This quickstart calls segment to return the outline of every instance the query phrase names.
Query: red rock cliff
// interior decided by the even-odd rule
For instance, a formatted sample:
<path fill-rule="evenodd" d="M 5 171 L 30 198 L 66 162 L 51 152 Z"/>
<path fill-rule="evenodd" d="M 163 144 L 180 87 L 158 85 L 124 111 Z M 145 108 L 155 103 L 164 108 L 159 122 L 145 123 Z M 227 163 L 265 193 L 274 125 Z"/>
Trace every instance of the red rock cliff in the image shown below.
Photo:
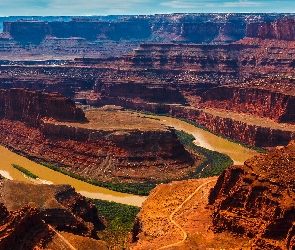
<path fill-rule="evenodd" d="M 215 88 L 210 89 L 202 95 L 203 106 L 217 109 L 230 110 L 234 112 L 241 113 L 247 113 L 249 114 L 272 119 L 278 122 L 294 122 L 295 118 L 294 108 L 295 106 L 295 96 L 291 93 L 285 93 L 281 91 L 268 89 L 267 88 L 259 87 L 236 86 L 230 85 L 232 86 L 222 86 Z M 279 89 L 283 88 L 281 84 Z"/>
<path fill-rule="evenodd" d="M 254 23 L 248 24 L 246 31 L 246 36 L 251 37 L 253 37 L 265 39 L 272 39 L 285 40 L 294 41 L 295 39 L 295 20 L 290 18 L 286 18 L 284 19 L 280 19 L 273 21 L 275 22 L 270 22 Z"/>
<path fill-rule="evenodd" d="M 3 182 L 0 190 L 1 194 L 1 200 L 9 211 L 17 210 L 29 204 L 35 207 L 38 211 L 38 215 L 44 222 L 49 224 L 59 230 L 64 231 L 72 232 L 72 233 L 89 237 L 97 238 L 95 231 L 95 229 L 99 230 L 105 227 L 102 220 L 98 215 L 98 211 L 95 206 L 95 205 L 87 201 L 84 197 L 77 193 L 76 193 L 74 189 L 68 185 L 39 185 L 29 184 L 17 181 L 12 181 L 8 180 Z"/>
<path fill-rule="evenodd" d="M 240 234 L 246 235 L 253 238 L 253 243 L 256 249 L 293 249 L 294 245 L 294 221 L 295 223 L 294 180 L 293 170 L 295 163 L 295 144 L 293 143 L 284 148 L 277 149 L 264 155 L 256 156 L 249 160 L 242 166 L 233 166 L 224 171 L 217 180 L 217 183 L 210 193 L 209 202 L 214 206 L 213 221 L 215 229 L 219 231 L 228 230 Z"/>
<path fill-rule="evenodd" d="M 27 89 L 0 89 L 0 118 L 4 119 L 3 118 L 11 120 L 17 120 L 26 123 L 31 126 L 39 126 L 41 118 L 51 118 L 59 120 L 76 121 L 86 121 L 84 113 L 81 109 L 76 107 L 73 101 L 57 93 L 47 93 L 39 91 L 31 91 Z"/>

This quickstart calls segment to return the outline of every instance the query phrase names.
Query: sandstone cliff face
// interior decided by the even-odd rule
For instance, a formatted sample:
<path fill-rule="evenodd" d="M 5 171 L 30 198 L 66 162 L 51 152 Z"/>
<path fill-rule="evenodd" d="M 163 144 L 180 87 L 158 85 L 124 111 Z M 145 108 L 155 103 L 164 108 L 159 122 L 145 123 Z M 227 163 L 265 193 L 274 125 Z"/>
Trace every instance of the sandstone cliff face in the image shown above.
<path fill-rule="evenodd" d="M 255 157 L 245 162 L 244 166 L 233 166 L 224 171 L 217 180 L 217 183 L 210 193 L 209 202 L 214 206 L 213 223 L 216 230 L 227 230 L 252 237 L 255 247 L 261 249 L 292 249 L 294 246 L 294 231 L 293 227 L 294 219 L 294 178 L 292 174 L 294 159 L 295 146 L 293 142 L 285 148 L 277 149 L 264 155 Z"/>
<path fill-rule="evenodd" d="M 161 69 L 165 69 L 192 70 L 201 72 L 206 70 L 214 72 L 218 71 L 225 72 L 235 72 L 237 69 L 237 56 L 241 50 L 247 46 L 241 45 L 191 45 L 171 44 L 145 43 L 147 44 L 142 44 L 130 55 L 125 57 L 127 62 L 130 62 L 133 66 L 146 68 Z"/>
<path fill-rule="evenodd" d="M 185 100 L 183 96 L 176 87 L 168 86 L 164 86 L 160 84 L 150 84 L 138 82 L 138 83 L 131 82 L 103 83 L 99 83 L 97 82 L 94 87 L 94 92 L 99 93 L 105 103 L 109 98 L 118 99 L 133 99 L 140 100 L 143 102 L 151 102 L 172 103 L 185 103 Z"/>
<path fill-rule="evenodd" d="M 68 58 L 79 57 L 99 57 L 104 58 L 116 56 L 121 56 L 130 52 L 143 42 L 167 42 L 188 43 L 211 44 L 227 44 L 231 42 L 237 41 L 245 36 L 247 24 L 255 22 L 270 22 L 285 16 L 285 14 L 267 14 L 269 13 L 249 14 L 217 13 L 198 14 L 165 14 L 138 16 L 103 16 L 77 18 L 61 17 L 59 21 L 57 17 L 33 17 L 28 20 L 24 20 L 21 16 L 17 22 L 15 17 L 7 18 L 3 17 L 4 21 L 3 26 L 3 32 L 0 36 L 0 50 L 1 58 L 18 58 L 27 59 L 28 57 L 41 59 L 54 57 L 59 58 L 64 57 Z M 288 18 L 294 16 L 293 14 L 287 14 Z M 24 46 L 30 43 L 30 46 Z"/>
<path fill-rule="evenodd" d="M 68 22 L 60 22 L 30 21 L 4 22 L 4 32 L 8 32 L 16 41 L 23 43 L 29 43 L 38 44 L 47 36 L 51 36 L 59 38 L 81 37 L 90 40 L 94 40 L 100 37 L 106 38 L 112 40 L 118 41 L 121 39 L 147 39 L 151 34 L 151 29 L 147 20 L 143 18 L 129 18 L 129 20 L 110 21 L 90 20 L 85 19 L 73 19 Z M 89 32 L 90 29 L 93 32 Z"/>
<path fill-rule="evenodd" d="M 248 160 L 243 165 L 228 167 L 218 178 L 216 183 L 214 179 L 202 179 L 171 183 L 157 186 L 150 195 L 143 205 L 141 210 L 136 219 L 133 231 L 133 243 L 130 249 L 156 249 L 160 247 L 172 247 L 175 243 L 179 249 L 204 249 L 208 248 L 217 249 L 274 249 L 281 250 L 294 248 L 294 222 L 295 218 L 294 185 L 294 176 L 292 172 L 295 162 L 295 143 L 293 142 L 286 147 L 281 147 L 262 155 L 256 156 Z M 186 232 L 190 236 L 186 238 L 183 236 Z"/>
<path fill-rule="evenodd" d="M 211 89 L 202 95 L 202 106 L 218 109 L 229 110 L 239 113 L 247 113 L 256 116 L 264 117 L 272 119 L 278 122 L 288 122 L 286 123 L 294 122 L 295 117 L 294 114 L 294 109 L 295 97 L 291 93 L 287 94 L 273 90 L 265 89 L 259 87 L 229 86 L 222 86 L 215 88 Z"/>
<path fill-rule="evenodd" d="M 105 181 L 138 182 L 143 182 L 155 180 L 161 180 L 171 176 L 175 177 L 176 173 L 182 175 L 181 171 L 190 167 L 194 161 L 181 144 L 173 131 L 169 130 L 163 131 L 120 130 L 103 131 L 79 128 L 51 123 L 45 123 L 44 129 L 44 133 L 38 129 L 30 128 L 21 123 L 2 120 L 0 127 L 0 136 L 3 144 L 32 158 L 65 167 L 70 171 L 85 177 Z M 160 171 L 164 175 L 159 175 Z"/>
<path fill-rule="evenodd" d="M 275 22 L 252 23 L 247 26 L 246 35 L 246 36 L 250 37 L 254 37 L 264 39 L 272 39 L 285 40 L 294 41 L 295 39 L 295 29 L 294 31 L 295 24 L 295 20 L 290 18 L 286 18 L 284 19 L 280 19 L 273 21 Z"/>
<path fill-rule="evenodd" d="M 227 26 L 227 28 L 223 29 L 223 33 L 232 39 L 237 40 L 243 37 L 245 33 L 246 25 L 249 21 L 262 20 L 273 20 L 282 16 L 281 14 L 259 14 L 255 15 L 249 14 L 229 14 L 225 13 L 215 14 L 207 13 L 209 14 L 164 14 L 145 16 L 121 16 L 109 18 L 104 17 L 88 18 L 73 18 L 67 22 L 61 21 L 32 21 L 28 20 L 6 21 L 3 24 L 3 31 L 8 33 L 18 41 L 25 42 L 38 43 L 46 36 L 54 36 L 59 38 L 76 37 L 81 37 L 90 40 L 94 40 L 101 37 L 117 41 L 121 39 L 141 39 L 159 41 L 181 41 L 203 43 L 209 43 L 218 36 L 221 27 Z"/>
<path fill-rule="evenodd" d="M 74 102 L 69 99 L 64 97 L 57 93 L 48 93 L 32 91 L 25 89 L 2 89 L 0 92 L 0 117 L 3 119 L 16 120 L 24 122 L 31 126 L 39 126 L 41 118 L 51 118 L 59 120 L 80 121 L 86 121 L 83 111 L 75 106 Z"/>
<path fill-rule="evenodd" d="M 272 147 L 280 145 L 282 146 L 287 145 L 290 141 L 295 139 L 295 133 L 294 126 L 279 126 L 275 123 L 256 118 L 256 121 L 251 121 L 251 116 L 245 117 L 238 115 L 234 116 L 232 112 L 227 113 L 223 112 L 218 112 L 210 110 L 195 109 L 189 107 L 173 106 L 170 110 L 170 114 L 176 117 L 183 118 L 197 123 L 207 128 L 217 134 L 231 138 L 245 143 L 249 145 L 260 147 Z"/>

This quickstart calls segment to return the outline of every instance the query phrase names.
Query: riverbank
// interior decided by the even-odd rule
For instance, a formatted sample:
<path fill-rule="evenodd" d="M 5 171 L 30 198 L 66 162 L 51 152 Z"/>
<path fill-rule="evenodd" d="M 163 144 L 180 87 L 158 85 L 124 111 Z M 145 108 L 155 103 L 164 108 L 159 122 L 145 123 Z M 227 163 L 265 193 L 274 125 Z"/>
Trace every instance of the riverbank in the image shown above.
<path fill-rule="evenodd" d="M 18 171 L 11 166 L 11 164 L 17 164 L 27 169 L 36 175 L 41 179 L 48 183 L 62 184 L 66 183 L 72 185 L 75 189 L 86 197 L 105 200 L 112 201 L 135 206 L 140 206 L 146 198 L 145 196 L 141 196 L 112 191 L 108 189 L 99 187 L 71 177 L 38 164 L 10 151 L 1 145 L 0 150 L 0 154 L 2 161 L 0 167 L 2 174 L 10 179 L 14 179 L 29 182 L 31 181 L 26 178 Z M 194 143 L 207 149 L 217 151 L 230 156 L 234 160 L 234 164 L 241 164 L 246 160 L 256 154 L 257 152 L 241 146 L 241 145 L 231 142 L 196 127 L 188 123 L 172 117 L 154 116 L 144 114 L 145 118 L 151 118 L 156 122 L 167 126 L 171 126 L 178 130 L 182 130 L 193 135 L 196 139 Z"/>
<path fill-rule="evenodd" d="M 34 162 L 11 151 L 4 146 L 0 146 L 0 154 L 1 162 L 0 169 L 10 176 L 12 179 L 26 182 L 31 183 L 30 179 L 24 177 L 24 175 L 19 171 L 13 168 L 10 164 L 16 164 L 21 166 L 30 171 L 36 175 L 41 179 L 56 184 L 69 184 L 74 187 L 76 191 L 89 198 L 106 200 L 140 207 L 147 197 L 117 192 L 89 184 L 85 182 L 81 181 L 52 170 Z"/>
<path fill-rule="evenodd" d="M 184 131 L 189 134 L 194 135 L 195 139 L 194 143 L 198 146 L 211 150 L 216 151 L 228 155 L 233 161 L 235 165 L 240 165 L 244 163 L 248 159 L 254 156 L 259 154 L 258 152 L 252 149 L 245 147 L 238 143 L 233 142 L 197 127 L 189 123 L 179 119 L 173 117 L 165 116 L 142 114 L 142 116 L 150 117 L 156 119 L 161 123 L 167 126 L 172 126 L 177 130 Z"/>

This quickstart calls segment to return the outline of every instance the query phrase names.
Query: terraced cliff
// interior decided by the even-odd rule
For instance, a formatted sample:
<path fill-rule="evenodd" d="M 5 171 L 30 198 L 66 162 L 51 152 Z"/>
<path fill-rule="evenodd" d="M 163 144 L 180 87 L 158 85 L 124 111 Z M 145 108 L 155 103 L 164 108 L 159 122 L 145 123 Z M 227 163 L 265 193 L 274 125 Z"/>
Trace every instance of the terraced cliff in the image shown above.
<path fill-rule="evenodd" d="M 256 32 L 254 24 L 257 17 L 250 16 L 247 36 L 240 40 L 230 44 L 217 43 L 209 44 L 144 43 L 127 55 L 116 58 L 78 58 L 72 61 L 59 62 L 47 61 L 40 62 L 34 61 L 30 66 L 26 61 L 10 63 L 18 65 L 8 65 L 5 61 L 0 67 L 1 73 L 0 86 L 7 87 L 27 86 L 33 89 L 56 91 L 63 93 L 81 103 L 99 106 L 113 104 L 136 110 L 170 114 L 197 122 L 215 132 L 254 146 L 270 147 L 280 145 L 286 145 L 294 136 L 293 93 L 289 91 L 294 83 L 292 79 L 294 68 L 294 41 L 280 34 L 286 33 L 284 29 L 291 29 L 293 23 L 291 14 L 281 20 L 273 21 L 274 15 L 256 23 L 270 27 Z M 229 32 L 226 27 L 245 16 L 237 17 L 233 15 L 230 19 L 231 24 L 225 22 L 223 28 Z M 157 16 L 157 20 L 164 21 L 167 17 L 170 21 L 176 16 L 169 16 Z M 197 15 L 193 17 L 203 22 L 206 15 Z M 167 24 L 159 24 L 154 29 L 155 34 L 159 35 L 156 30 Z M 179 22 L 186 18 L 181 15 L 176 17 Z M 275 123 L 266 124 L 268 119 L 272 119 Z M 59 64 L 54 66 L 44 65 L 48 63 Z M 175 34 L 171 31 L 171 37 L 178 33 L 177 29 Z M 31 22 L 24 22 L 29 26 Z M 138 17 L 139 23 L 142 17 Z M 72 23 L 81 22 L 77 20 Z"/>
<path fill-rule="evenodd" d="M 50 118 L 59 120 L 72 121 L 79 121 L 84 122 L 86 121 L 85 116 L 83 112 L 80 108 L 77 108 L 72 100 L 64 97 L 58 93 L 47 93 L 39 91 L 31 91 L 27 89 L 0 89 L 0 115 L 1 119 L 15 120 L 23 122 L 31 126 L 38 127 L 42 118 Z"/>
<path fill-rule="evenodd" d="M 233 166 L 224 171 L 218 179 L 214 189 L 210 192 L 209 203 L 214 206 L 213 219 L 213 223 L 216 230 L 220 231 L 227 230 L 253 238 L 252 243 L 256 248 L 291 249 L 294 247 L 294 198 L 294 177 L 292 173 L 294 162 L 295 142 L 284 148 L 277 149 L 264 155 L 258 156 L 246 161 L 243 166 Z"/>
<path fill-rule="evenodd" d="M 75 57 L 98 57 L 103 58 L 115 56 L 120 56 L 129 53 L 141 43 L 146 42 L 175 42 L 173 43 L 225 44 L 236 41 L 244 37 L 246 33 L 246 25 L 253 22 L 272 21 L 278 18 L 283 18 L 286 14 L 273 14 L 261 13 L 253 14 L 241 13 L 237 14 L 231 13 L 198 13 L 194 14 L 165 14 L 128 16 L 128 15 L 84 17 L 46 17 L 20 17 L 18 21 L 16 17 L 10 18 L 3 17 L 3 33 L 1 33 L 0 50 L 1 58 L 7 58 L 12 57 L 20 59 L 32 58 L 45 59 L 55 59 L 61 57 L 72 59 Z M 293 14 L 287 14 L 287 16 L 293 16 Z"/>

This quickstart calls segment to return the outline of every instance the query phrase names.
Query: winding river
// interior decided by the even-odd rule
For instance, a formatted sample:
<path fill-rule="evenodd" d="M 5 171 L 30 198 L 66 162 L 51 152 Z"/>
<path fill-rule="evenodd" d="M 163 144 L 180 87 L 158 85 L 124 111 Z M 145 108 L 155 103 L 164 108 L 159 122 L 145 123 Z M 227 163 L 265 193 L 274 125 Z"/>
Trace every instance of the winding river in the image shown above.
<path fill-rule="evenodd" d="M 11 166 L 11 164 L 17 164 L 27 169 L 38 176 L 40 178 L 39 183 L 69 184 L 73 186 L 76 191 L 87 197 L 117 202 L 130 205 L 141 206 L 146 197 L 112 191 L 105 188 L 97 187 L 54 171 L 36 163 L 24 157 L 12 152 L 3 146 L 0 146 L 0 174 L 9 179 L 24 181 L 31 184 L 32 180 L 25 178 L 23 174 Z M 195 142 L 197 145 L 229 155 L 233 159 L 235 164 L 242 164 L 244 161 L 257 153 L 238 144 L 231 142 L 195 127 L 192 125 L 174 118 L 159 116 L 153 116 L 153 118 L 157 118 L 158 122 L 168 126 L 172 126 L 178 130 L 182 130 L 188 133 L 193 134 L 196 139 Z"/>
<path fill-rule="evenodd" d="M 244 161 L 252 157 L 253 156 L 258 154 L 256 151 L 246 148 L 239 144 L 227 140 L 221 137 L 219 137 L 209 132 L 196 127 L 188 123 L 175 118 L 170 117 L 156 116 L 151 116 L 151 117 L 159 119 L 161 123 L 167 126 L 171 126 L 178 130 L 182 130 L 188 133 L 193 135 L 196 139 L 194 142 L 196 145 L 228 155 L 233 160 L 235 165 L 240 165 L 244 163 Z"/>

